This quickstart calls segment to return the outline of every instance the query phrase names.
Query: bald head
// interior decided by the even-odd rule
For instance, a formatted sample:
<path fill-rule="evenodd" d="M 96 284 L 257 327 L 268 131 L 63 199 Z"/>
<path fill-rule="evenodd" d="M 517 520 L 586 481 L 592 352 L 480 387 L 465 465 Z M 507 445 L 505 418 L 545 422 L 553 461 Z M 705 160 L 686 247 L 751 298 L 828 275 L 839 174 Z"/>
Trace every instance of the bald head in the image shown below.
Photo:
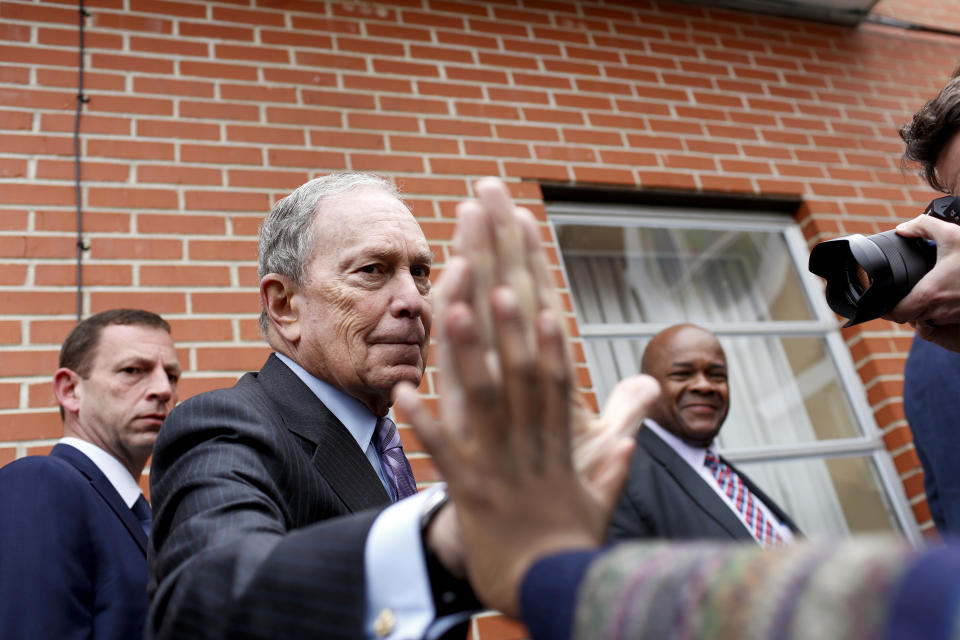
<path fill-rule="evenodd" d="M 641 365 L 642 371 L 658 380 L 661 387 L 660 399 L 650 412 L 649 417 L 675 435 L 695 446 L 707 447 L 719 431 L 727 414 L 729 401 L 726 360 L 722 347 L 714 334 L 696 325 L 682 324 L 667 328 L 653 337 L 644 352 Z"/>

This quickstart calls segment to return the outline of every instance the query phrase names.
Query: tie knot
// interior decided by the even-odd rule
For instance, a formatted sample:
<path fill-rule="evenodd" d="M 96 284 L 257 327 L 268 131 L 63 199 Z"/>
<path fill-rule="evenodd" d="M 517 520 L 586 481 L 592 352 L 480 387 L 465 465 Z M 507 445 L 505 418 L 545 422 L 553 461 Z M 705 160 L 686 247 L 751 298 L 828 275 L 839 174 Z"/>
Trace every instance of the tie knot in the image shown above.
<path fill-rule="evenodd" d="M 711 452 L 707 452 L 705 456 L 704 463 L 708 468 L 712 469 L 716 469 L 720 465 L 720 461 L 718 457 Z"/>
<path fill-rule="evenodd" d="M 382 416 L 377 422 L 374 433 L 374 439 L 378 453 L 382 454 L 391 449 L 401 447 L 401 443 L 398 431 L 394 422 L 387 416 Z"/>

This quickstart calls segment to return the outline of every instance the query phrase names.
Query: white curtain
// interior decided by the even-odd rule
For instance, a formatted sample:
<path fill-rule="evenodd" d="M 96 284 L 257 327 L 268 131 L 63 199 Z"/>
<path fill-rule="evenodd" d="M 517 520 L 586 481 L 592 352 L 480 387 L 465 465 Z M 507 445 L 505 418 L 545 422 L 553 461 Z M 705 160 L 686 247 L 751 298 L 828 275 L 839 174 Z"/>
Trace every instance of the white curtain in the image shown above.
<path fill-rule="evenodd" d="M 624 227 L 622 248 L 564 250 L 565 263 L 580 323 L 732 323 L 770 320 L 769 303 L 783 287 L 784 278 L 793 277 L 783 238 L 773 233 L 716 232 Z M 802 394 L 779 337 L 720 336 L 728 362 L 731 408 L 717 444 L 723 449 L 812 441 L 817 439 L 806 410 Z M 840 502 L 824 461 L 816 459 L 802 465 L 751 465 L 750 476 L 785 509 L 808 535 L 843 536 L 850 534 Z M 584 347 L 596 378 L 594 382 L 601 404 L 617 380 L 638 372 L 646 339 L 584 339 Z"/>

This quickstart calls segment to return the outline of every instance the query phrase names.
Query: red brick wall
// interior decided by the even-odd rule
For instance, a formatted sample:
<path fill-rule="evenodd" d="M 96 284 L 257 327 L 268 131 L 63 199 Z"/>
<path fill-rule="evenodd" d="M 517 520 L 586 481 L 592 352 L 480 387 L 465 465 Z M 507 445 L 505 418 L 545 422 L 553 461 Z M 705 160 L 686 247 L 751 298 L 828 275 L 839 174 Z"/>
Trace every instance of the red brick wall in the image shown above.
<path fill-rule="evenodd" d="M 477 176 L 496 174 L 512 182 L 515 195 L 545 218 L 538 180 L 802 197 L 798 220 L 810 242 L 843 233 L 880 231 L 916 214 L 932 194 L 913 176 L 900 171 L 897 127 L 942 85 L 957 62 L 957 38 L 866 24 L 857 29 L 654 1 L 594 2 L 400 0 L 380 3 L 254 0 L 95 0 L 88 2 L 86 103 L 82 122 L 84 234 L 90 248 L 84 258 L 84 313 L 119 305 L 145 306 L 170 318 L 186 371 L 183 396 L 230 383 L 241 371 L 258 367 L 267 352 L 256 330 L 255 233 L 271 203 L 312 176 L 343 168 L 374 171 L 396 180 L 408 194 L 442 265 L 450 238 L 454 206 Z M 72 131 L 77 79 L 77 9 L 72 1 L 3 0 L 0 11 L 0 463 L 47 448 L 60 429 L 49 382 L 60 341 L 74 321 L 75 238 Z M 902 364 L 912 332 L 881 320 L 845 332 L 872 407 L 923 526 L 930 528 L 919 469 L 900 404 Z M 431 464 L 422 456 L 415 461 L 420 478 L 433 479 Z"/>

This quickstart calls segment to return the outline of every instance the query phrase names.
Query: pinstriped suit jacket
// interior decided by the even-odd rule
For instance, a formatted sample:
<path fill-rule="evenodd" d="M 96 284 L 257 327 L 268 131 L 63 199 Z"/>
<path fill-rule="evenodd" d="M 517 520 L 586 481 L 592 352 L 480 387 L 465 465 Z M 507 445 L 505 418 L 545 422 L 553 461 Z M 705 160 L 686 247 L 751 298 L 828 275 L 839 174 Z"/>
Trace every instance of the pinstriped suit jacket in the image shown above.
<path fill-rule="evenodd" d="M 272 354 L 258 374 L 246 374 L 234 387 L 200 394 L 179 405 L 168 417 L 158 439 L 151 468 L 151 492 L 155 515 L 148 554 L 150 605 L 147 637 L 176 639 L 191 638 L 362 638 L 365 594 L 363 553 L 366 536 L 375 517 L 390 501 L 375 471 L 348 431 L 284 363 Z"/>

